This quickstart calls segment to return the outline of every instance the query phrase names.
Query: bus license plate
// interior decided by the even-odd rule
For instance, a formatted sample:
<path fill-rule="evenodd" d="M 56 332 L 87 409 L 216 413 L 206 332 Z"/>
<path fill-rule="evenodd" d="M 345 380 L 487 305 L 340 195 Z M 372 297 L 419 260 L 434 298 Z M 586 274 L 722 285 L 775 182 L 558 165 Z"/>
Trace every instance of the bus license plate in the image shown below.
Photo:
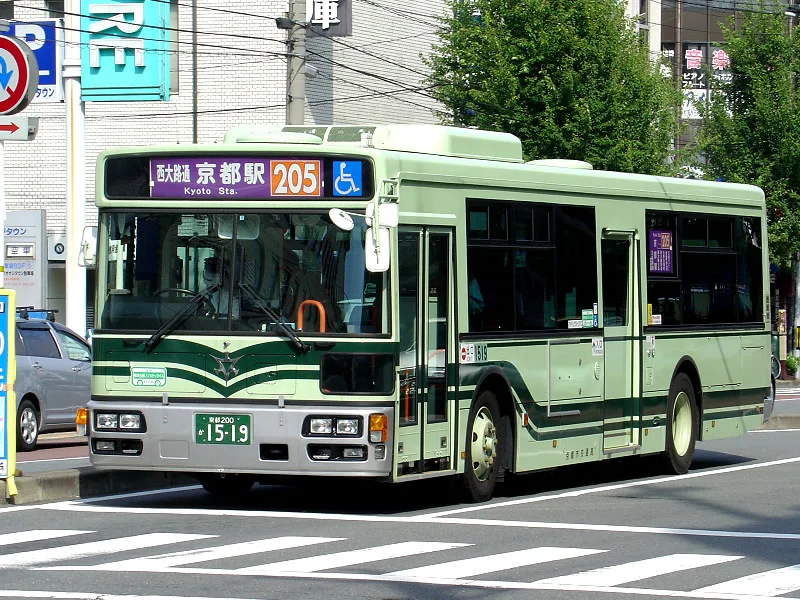
<path fill-rule="evenodd" d="M 251 437 L 251 420 L 250 415 L 197 414 L 195 414 L 195 441 L 199 444 L 220 444 L 249 445 Z"/>

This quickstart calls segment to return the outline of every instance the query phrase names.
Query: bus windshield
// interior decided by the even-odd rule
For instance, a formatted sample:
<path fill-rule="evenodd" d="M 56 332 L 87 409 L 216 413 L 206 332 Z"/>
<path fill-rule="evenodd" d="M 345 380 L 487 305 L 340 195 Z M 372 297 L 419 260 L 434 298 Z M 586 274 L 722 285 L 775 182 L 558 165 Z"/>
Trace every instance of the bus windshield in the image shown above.
<path fill-rule="evenodd" d="M 327 213 L 296 212 L 242 213 L 200 213 L 150 212 L 105 212 L 101 214 L 98 283 L 106 288 L 98 307 L 98 327 L 103 330 L 154 331 L 167 324 L 171 332 L 279 332 L 288 327 L 307 334 L 387 334 L 386 297 L 386 275 L 367 272 L 364 265 L 365 226 L 357 226 L 351 231 L 342 231 L 330 222 Z"/>

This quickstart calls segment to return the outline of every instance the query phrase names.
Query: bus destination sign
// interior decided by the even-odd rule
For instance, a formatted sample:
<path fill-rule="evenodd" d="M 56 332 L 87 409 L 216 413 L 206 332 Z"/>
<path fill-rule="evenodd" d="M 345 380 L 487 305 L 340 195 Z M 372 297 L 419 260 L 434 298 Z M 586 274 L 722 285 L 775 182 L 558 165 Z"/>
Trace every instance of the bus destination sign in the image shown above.
<path fill-rule="evenodd" d="M 326 197 L 353 198 L 370 197 L 372 189 L 366 189 L 368 165 L 364 160 L 342 160 L 327 158 L 262 158 L 250 156 L 238 156 L 170 157 L 165 156 L 150 159 L 150 197 L 157 198 L 203 199 L 216 198 L 253 198 L 268 199 L 283 198 L 314 199 Z"/>

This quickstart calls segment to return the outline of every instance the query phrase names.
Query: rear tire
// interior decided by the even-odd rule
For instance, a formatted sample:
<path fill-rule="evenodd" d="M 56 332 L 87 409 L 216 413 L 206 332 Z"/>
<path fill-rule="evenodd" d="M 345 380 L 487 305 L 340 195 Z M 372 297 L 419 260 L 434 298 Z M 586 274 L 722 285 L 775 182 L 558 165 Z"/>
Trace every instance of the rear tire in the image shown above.
<path fill-rule="evenodd" d="M 217 499 L 230 500 L 238 499 L 248 493 L 256 481 L 253 476 L 242 474 L 216 474 L 209 473 L 205 474 L 197 474 L 196 477 L 207 492 Z"/>
<path fill-rule="evenodd" d="M 23 399 L 20 403 L 17 412 L 17 451 L 30 451 L 34 449 L 38 440 L 39 430 L 39 414 L 35 406 L 31 400 L 27 399 Z"/>
<path fill-rule="evenodd" d="M 676 474 L 683 474 L 687 472 L 691 464 L 696 442 L 698 430 L 698 412 L 694 388 L 689 377 L 684 373 L 679 373 L 674 379 L 670 387 L 667 409 L 666 448 L 662 455 L 662 463 L 667 473 Z"/>
<path fill-rule="evenodd" d="M 495 394 L 488 390 L 481 392 L 471 409 L 467 429 L 465 468 L 463 479 L 465 499 L 472 502 L 486 502 L 492 497 L 500 469 L 502 468 L 505 442 L 500 425 L 500 414 L 499 407 Z"/>

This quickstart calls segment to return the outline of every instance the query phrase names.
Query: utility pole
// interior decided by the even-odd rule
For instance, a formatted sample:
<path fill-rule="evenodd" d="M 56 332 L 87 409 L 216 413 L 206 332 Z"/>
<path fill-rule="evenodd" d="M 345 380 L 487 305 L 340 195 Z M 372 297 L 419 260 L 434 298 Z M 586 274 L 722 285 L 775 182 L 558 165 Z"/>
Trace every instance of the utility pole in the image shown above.
<path fill-rule="evenodd" d="M 85 134 L 85 119 L 84 104 L 81 99 L 80 22 L 80 0 L 65 0 L 65 56 L 63 66 L 63 77 L 65 93 L 66 125 L 66 173 L 67 237 L 65 270 L 66 278 L 66 310 L 65 325 L 82 335 L 86 335 L 86 269 L 79 265 L 79 253 L 85 222 L 86 189 Z"/>
<path fill-rule="evenodd" d="M 681 24 L 682 0 L 675 0 L 675 20 L 674 29 L 675 33 L 674 66 L 674 74 L 676 83 L 682 94 L 682 70 L 683 62 L 682 47 Z M 675 135 L 675 157 L 679 167 L 681 162 L 680 153 L 680 135 L 683 106 L 683 99 L 682 101 L 681 108 L 677 115 Z"/>
<path fill-rule="evenodd" d="M 290 0 L 289 9 L 289 18 L 291 25 L 288 31 L 287 86 L 286 125 L 303 125 L 305 118 L 305 64 L 306 14 L 306 0 Z"/>

